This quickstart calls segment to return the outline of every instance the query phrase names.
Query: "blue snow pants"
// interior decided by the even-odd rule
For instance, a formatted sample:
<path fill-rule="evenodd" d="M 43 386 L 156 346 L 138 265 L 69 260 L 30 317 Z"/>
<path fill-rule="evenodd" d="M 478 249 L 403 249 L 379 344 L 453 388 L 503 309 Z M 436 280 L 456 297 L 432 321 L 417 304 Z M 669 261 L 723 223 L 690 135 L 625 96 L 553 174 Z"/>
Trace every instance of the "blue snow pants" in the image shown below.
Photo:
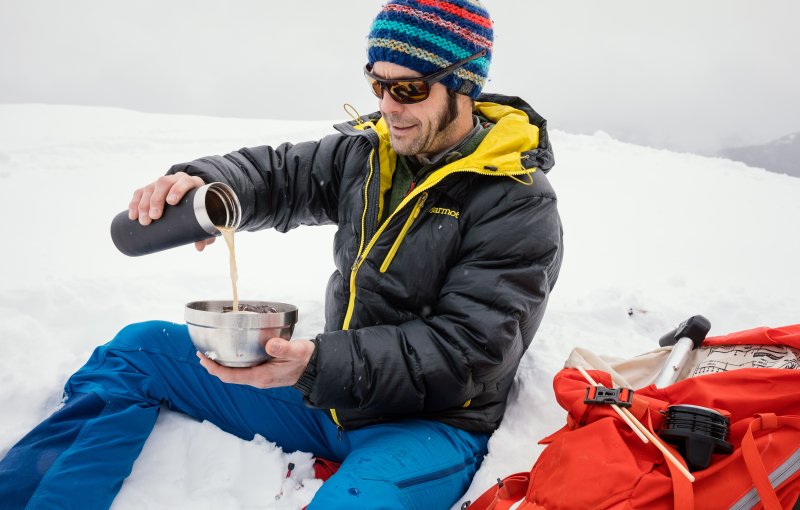
<path fill-rule="evenodd" d="M 343 464 L 337 473 L 322 485 L 308 509 L 448 509 L 466 491 L 486 452 L 488 435 L 464 431 L 435 421 L 409 420 L 379 424 L 339 433 L 336 426 L 322 410 L 305 407 L 300 392 L 292 388 L 264 389 L 225 383 L 207 373 L 198 362 L 185 325 L 156 321 L 127 326 L 109 343 L 96 349 L 86 365 L 70 378 L 65 389 L 69 397 L 64 406 L 21 439 L 0 462 L 0 509 L 108 509 L 153 428 L 162 404 L 196 418 L 209 421 L 228 432 L 249 441 L 257 433 L 288 451 L 303 451 Z"/>

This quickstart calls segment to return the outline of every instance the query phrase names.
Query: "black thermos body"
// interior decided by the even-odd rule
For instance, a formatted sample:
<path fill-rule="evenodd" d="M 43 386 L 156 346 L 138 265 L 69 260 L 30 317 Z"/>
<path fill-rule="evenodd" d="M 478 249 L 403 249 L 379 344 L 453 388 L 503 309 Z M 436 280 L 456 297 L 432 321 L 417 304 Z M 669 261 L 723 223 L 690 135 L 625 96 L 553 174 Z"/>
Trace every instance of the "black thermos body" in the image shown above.
<path fill-rule="evenodd" d="M 220 182 L 214 182 L 189 191 L 178 204 L 165 206 L 162 216 L 145 227 L 137 221 L 129 219 L 127 210 L 116 215 L 111 224 L 111 237 L 116 247 L 124 254 L 130 256 L 140 256 L 203 240 L 220 234 L 218 227 L 229 227 L 238 228 L 241 220 L 241 208 L 238 198 L 229 186 Z"/>

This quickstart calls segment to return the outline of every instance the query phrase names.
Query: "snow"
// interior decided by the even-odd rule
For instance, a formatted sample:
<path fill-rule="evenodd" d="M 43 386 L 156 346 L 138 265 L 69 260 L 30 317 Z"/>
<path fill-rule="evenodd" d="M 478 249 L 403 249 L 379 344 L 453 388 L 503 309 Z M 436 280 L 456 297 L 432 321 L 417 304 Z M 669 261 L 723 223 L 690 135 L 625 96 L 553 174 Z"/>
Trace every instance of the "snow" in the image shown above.
<path fill-rule="evenodd" d="M 503 424 L 490 440 L 490 452 L 464 499 L 474 499 L 499 477 L 529 469 L 541 447 L 535 442 L 563 425 L 565 415 L 552 398 L 551 379 L 576 345 L 599 353 L 627 357 L 655 348 L 658 338 L 688 316 L 700 313 L 712 320 L 712 334 L 799 322 L 795 296 L 799 285 L 800 179 L 753 169 L 731 161 L 651 149 L 619 142 L 603 133 L 579 136 L 556 131 L 550 133 L 558 161 L 550 177 L 558 193 L 565 231 L 565 258 L 561 276 L 538 335 L 522 362 Z M 110 339 L 125 324 L 153 318 L 181 322 L 184 304 L 197 299 L 230 299 L 227 250 L 218 242 L 200 254 L 189 246 L 138 258 L 127 258 L 113 248 L 108 230 L 112 216 L 126 208 L 134 190 L 167 170 L 171 164 L 249 146 L 318 138 L 330 132 L 330 122 L 295 122 L 149 114 L 109 108 L 31 105 L 0 105 L 0 204 L 5 231 L 0 266 L 0 455 L 58 406 L 64 381 L 86 360 L 95 346 Z M 320 485 L 312 477 L 311 456 L 300 452 L 287 454 L 261 437 L 247 443 L 207 424 L 165 410 L 113 506 L 114 510 L 160 508 L 192 509 L 301 508 Z M 290 302 L 301 309 L 295 337 L 309 337 L 321 329 L 324 287 L 331 270 L 332 227 L 298 229 L 286 235 L 271 231 L 237 236 L 240 295 L 244 298 Z M 289 461 L 297 466 L 289 480 L 284 479 Z"/>

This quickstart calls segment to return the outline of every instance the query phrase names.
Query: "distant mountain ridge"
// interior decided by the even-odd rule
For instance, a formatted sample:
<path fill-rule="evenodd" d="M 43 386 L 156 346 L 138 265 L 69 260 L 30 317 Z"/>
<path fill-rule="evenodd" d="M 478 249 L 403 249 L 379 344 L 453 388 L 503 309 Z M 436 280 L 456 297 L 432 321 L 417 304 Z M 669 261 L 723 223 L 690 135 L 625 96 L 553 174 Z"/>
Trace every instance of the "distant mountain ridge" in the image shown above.
<path fill-rule="evenodd" d="M 724 157 L 742 162 L 752 167 L 759 167 L 771 171 L 800 177 L 800 131 L 786 136 L 766 144 L 724 149 L 719 153 Z"/>

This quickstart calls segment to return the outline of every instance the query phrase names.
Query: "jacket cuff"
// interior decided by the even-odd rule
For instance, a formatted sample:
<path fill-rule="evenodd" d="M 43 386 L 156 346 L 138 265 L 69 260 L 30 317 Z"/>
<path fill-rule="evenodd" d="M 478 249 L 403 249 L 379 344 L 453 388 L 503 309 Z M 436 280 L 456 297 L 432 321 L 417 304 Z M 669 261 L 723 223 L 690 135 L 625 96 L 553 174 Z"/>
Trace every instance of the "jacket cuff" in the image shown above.
<path fill-rule="evenodd" d="M 318 338 L 311 339 L 311 340 L 315 347 L 311 357 L 303 373 L 293 387 L 301 391 L 301 392 L 306 399 L 310 394 L 317 374 L 316 367 L 317 357 L 319 349 Z"/>

